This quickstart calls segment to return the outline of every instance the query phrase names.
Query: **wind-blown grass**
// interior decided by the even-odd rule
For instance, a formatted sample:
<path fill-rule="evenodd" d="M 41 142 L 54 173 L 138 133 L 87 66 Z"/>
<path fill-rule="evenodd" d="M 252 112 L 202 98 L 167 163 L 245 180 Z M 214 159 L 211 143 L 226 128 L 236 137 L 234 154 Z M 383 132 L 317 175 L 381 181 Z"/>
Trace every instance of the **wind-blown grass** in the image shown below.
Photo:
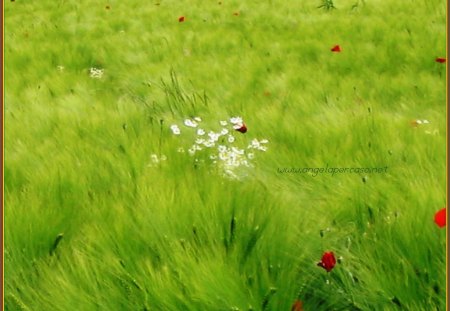
<path fill-rule="evenodd" d="M 209 2 L 167 1 L 143 3 L 135 0 L 120 2 L 71 1 L 5 2 L 5 304 L 7 310 L 289 310 L 296 299 L 302 300 L 305 310 L 443 310 L 445 306 L 445 231 L 433 223 L 434 213 L 446 205 L 446 117 L 445 64 L 435 63 L 435 57 L 445 57 L 445 4 L 441 1 L 333 1 L 336 10 L 320 10 L 321 1 L 243 3 L 236 1 Z M 209 165 L 197 165 L 194 157 L 176 151 L 186 137 L 173 135 L 169 125 L 199 115 L 205 125 L 217 125 L 218 120 L 242 115 L 249 132 L 235 134 L 237 144 L 246 145 L 253 137 L 269 139 L 268 150 L 257 155 L 245 178 L 230 181 Z M 330 174 L 278 173 L 281 168 L 328 167 L 388 167 L 385 173 Z M 316 265 L 325 251 L 333 251 L 340 261 L 329 274 Z M 104 69 L 101 79 L 89 77 L 90 68 Z M 165 155 L 168 159 L 153 166 L 151 155 Z M 430 123 L 414 127 L 410 121 L 429 119 Z M 339 54 L 329 51 L 337 43 L 343 48 Z"/>

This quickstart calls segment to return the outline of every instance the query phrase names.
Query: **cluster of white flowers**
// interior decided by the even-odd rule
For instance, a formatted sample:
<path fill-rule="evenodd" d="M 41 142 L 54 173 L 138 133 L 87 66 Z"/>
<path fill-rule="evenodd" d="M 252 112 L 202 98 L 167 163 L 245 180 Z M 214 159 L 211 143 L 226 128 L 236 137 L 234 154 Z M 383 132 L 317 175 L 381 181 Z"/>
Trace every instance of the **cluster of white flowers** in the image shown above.
<path fill-rule="evenodd" d="M 422 126 L 430 124 L 431 122 L 425 119 L 422 120 L 418 119 L 412 121 L 412 125 L 415 127 L 422 127 Z M 428 127 L 424 127 L 427 128 L 424 132 L 425 134 L 432 135 L 439 135 L 439 130 L 437 129 L 431 129 Z"/>
<path fill-rule="evenodd" d="M 247 167 L 252 167 L 252 161 L 255 157 L 255 152 L 264 152 L 268 150 L 266 145 L 269 141 L 266 139 L 259 140 L 254 138 L 246 147 L 241 148 L 235 145 L 247 145 L 242 136 L 246 131 L 246 127 L 241 117 L 232 117 L 228 121 L 222 120 L 218 122 L 219 126 L 214 130 L 207 129 L 201 126 L 202 119 L 198 117 L 187 119 L 183 122 L 186 131 L 193 137 L 193 143 L 183 147 L 179 147 L 177 151 L 181 153 L 187 152 L 190 156 L 195 157 L 195 162 L 204 161 L 205 158 L 199 159 L 200 153 L 205 154 L 207 161 L 219 168 L 223 175 L 232 178 L 238 178 L 242 175 L 238 168 Z M 177 124 L 171 124 L 170 129 L 174 135 L 179 135 L 183 132 Z M 239 133 L 236 137 L 234 132 Z"/>
<path fill-rule="evenodd" d="M 91 69 L 90 67 L 89 74 L 91 78 L 94 78 L 98 79 L 102 78 L 102 77 L 104 73 L 104 69 L 100 69 L 92 67 Z"/>
<path fill-rule="evenodd" d="M 267 141 L 269 140 L 265 139 L 258 141 L 257 139 L 253 139 L 251 143 L 247 148 L 250 149 L 254 149 L 262 151 L 267 151 L 267 147 L 265 146 L 263 146 L 269 142 Z"/>
<path fill-rule="evenodd" d="M 417 119 L 419 120 L 415 120 L 415 123 L 419 125 L 423 124 L 427 124 L 431 123 L 427 120 L 421 120 Z"/>
<path fill-rule="evenodd" d="M 243 121 L 241 117 L 233 117 L 231 118 L 230 119 L 230 123 L 233 124 L 233 128 L 235 129 L 239 129 L 240 128 L 244 125 Z"/>

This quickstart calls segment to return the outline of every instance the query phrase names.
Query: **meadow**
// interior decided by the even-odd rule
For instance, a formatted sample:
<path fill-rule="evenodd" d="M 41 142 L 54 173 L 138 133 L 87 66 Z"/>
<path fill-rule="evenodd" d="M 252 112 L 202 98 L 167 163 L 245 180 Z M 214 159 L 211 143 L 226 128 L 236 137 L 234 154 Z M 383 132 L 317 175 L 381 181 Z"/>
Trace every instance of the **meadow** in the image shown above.
<path fill-rule="evenodd" d="M 236 1 L 136 0 L 120 1 L 60 0 L 24 1 L 4 2 L 4 138 L 4 278 L 5 310 L 192 310 L 233 311 L 412 310 L 444 310 L 446 306 L 446 228 L 434 223 L 435 213 L 446 206 L 446 2 L 439 0 Z"/>

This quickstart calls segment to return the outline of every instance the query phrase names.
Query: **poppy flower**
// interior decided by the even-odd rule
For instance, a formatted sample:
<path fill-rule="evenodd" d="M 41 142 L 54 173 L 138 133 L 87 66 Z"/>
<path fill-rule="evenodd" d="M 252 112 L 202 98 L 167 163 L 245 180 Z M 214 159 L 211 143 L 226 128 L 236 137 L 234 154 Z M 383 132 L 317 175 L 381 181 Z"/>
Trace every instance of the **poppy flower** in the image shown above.
<path fill-rule="evenodd" d="M 445 63 L 446 61 L 446 59 L 441 57 L 439 57 L 435 59 L 436 62 L 441 63 Z"/>
<path fill-rule="evenodd" d="M 324 253 L 321 260 L 317 265 L 323 268 L 328 272 L 329 272 L 333 269 L 336 264 L 336 259 L 333 252 L 324 252 Z"/>
<path fill-rule="evenodd" d="M 341 52 L 342 50 L 340 46 L 339 45 L 335 45 L 331 50 L 333 52 Z"/>
<path fill-rule="evenodd" d="M 435 223 L 441 228 L 445 227 L 446 225 L 446 208 L 442 208 L 442 209 L 436 212 L 434 218 Z"/>
<path fill-rule="evenodd" d="M 241 133 L 245 133 L 247 132 L 247 128 L 245 124 L 243 122 L 242 125 L 238 128 L 235 129 Z"/>
<path fill-rule="evenodd" d="M 183 16 L 182 16 L 178 18 L 179 23 L 180 22 L 184 22 L 185 21 L 185 17 Z"/>
<path fill-rule="evenodd" d="M 291 308 L 291 311 L 303 311 L 304 309 L 303 310 L 303 305 L 302 301 L 298 300 L 296 300 L 293 304 Z"/>

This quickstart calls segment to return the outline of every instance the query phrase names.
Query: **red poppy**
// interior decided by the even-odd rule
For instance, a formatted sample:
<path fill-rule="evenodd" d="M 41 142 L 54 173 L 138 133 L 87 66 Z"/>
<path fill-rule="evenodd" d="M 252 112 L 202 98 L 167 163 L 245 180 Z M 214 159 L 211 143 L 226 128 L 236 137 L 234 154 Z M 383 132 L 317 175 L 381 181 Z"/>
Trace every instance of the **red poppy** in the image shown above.
<path fill-rule="evenodd" d="M 298 300 L 296 300 L 293 304 L 291 308 L 291 311 L 303 311 L 303 305 L 302 301 Z"/>
<path fill-rule="evenodd" d="M 245 124 L 243 123 L 241 127 L 237 128 L 236 130 L 242 133 L 246 133 L 247 132 L 247 128 Z"/>
<path fill-rule="evenodd" d="M 185 21 L 185 17 L 183 16 L 182 16 L 178 18 L 179 23 L 180 22 L 184 22 Z"/>
<path fill-rule="evenodd" d="M 331 50 L 333 52 L 341 52 L 342 50 L 340 46 L 339 45 L 335 45 Z"/>
<path fill-rule="evenodd" d="M 439 57 L 435 59 L 436 62 L 441 63 L 445 63 L 446 61 L 446 59 L 441 57 Z"/>
<path fill-rule="evenodd" d="M 324 252 L 324 253 L 321 260 L 317 265 L 323 268 L 328 272 L 329 272 L 333 269 L 336 264 L 336 259 L 333 252 Z"/>
<path fill-rule="evenodd" d="M 434 218 L 435 223 L 441 228 L 445 227 L 446 225 L 446 208 L 442 208 L 442 209 L 436 212 Z"/>

